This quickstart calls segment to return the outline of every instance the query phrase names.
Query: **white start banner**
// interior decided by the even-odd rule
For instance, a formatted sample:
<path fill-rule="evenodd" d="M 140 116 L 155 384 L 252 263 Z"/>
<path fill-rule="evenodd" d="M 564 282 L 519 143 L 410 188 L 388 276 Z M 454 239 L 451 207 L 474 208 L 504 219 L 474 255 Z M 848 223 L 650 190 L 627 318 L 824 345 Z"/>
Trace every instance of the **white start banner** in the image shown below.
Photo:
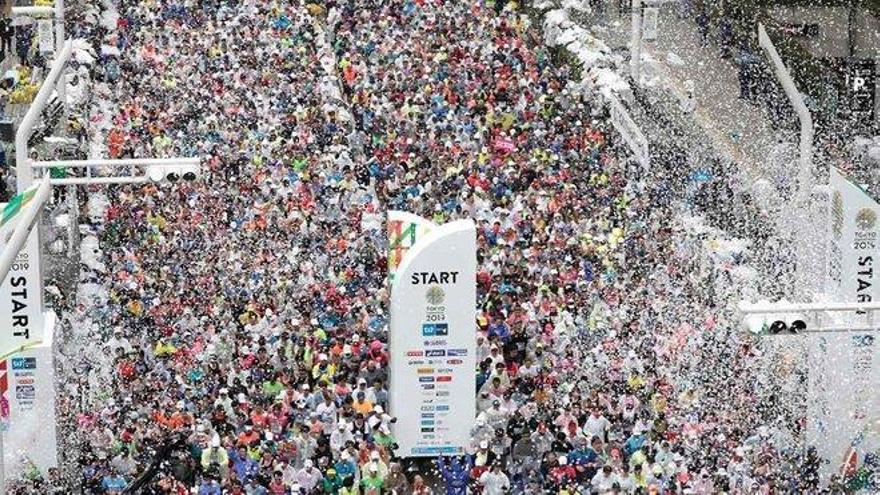
<path fill-rule="evenodd" d="M 394 435 L 399 447 L 397 454 L 403 457 L 419 457 L 464 454 L 476 416 L 475 371 L 476 324 L 475 319 L 476 295 L 476 227 L 472 220 L 460 220 L 428 229 L 409 247 L 397 266 L 394 279 L 391 283 L 390 364 L 389 382 L 390 412 L 398 418 L 394 426 Z M 399 212 L 389 212 L 389 225 L 392 218 L 400 218 Z M 421 226 L 431 223 L 422 219 Z"/>
<path fill-rule="evenodd" d="M 880 477 L 879 466 L 865 460 L 880 459 L 880 395 L 876 392 L 880 386 L 880 357 L 878 349 L 880 335 L 873 333 L 844 332 L 835 334 L 816 334 L 809 337 L 809 377 L 807 441 L 825 461 L 820 472 L 825 484 L 835 473 L 863 485 L 859 489 L 870 489 Z M 834 302 L 873 302 L 879 300 L 874 263 L 878 258 L 878 246 L 880 205 L 863 190 L 848 180 L 832 166 L 830 184 L 832 193 L 829 215 L 828 252 L 824 288 L 825 299 Z"/>

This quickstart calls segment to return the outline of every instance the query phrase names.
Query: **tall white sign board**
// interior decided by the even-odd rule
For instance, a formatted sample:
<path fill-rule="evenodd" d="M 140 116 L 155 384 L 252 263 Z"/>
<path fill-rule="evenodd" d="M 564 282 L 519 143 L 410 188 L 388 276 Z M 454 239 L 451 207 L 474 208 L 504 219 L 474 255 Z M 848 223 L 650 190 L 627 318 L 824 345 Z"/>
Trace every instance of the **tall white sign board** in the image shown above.
<path fill-rule="evenodd" d="M 475 385 L 476 229 L 472 220 L 461 220 L 438 226 L 424 219 L 416 223 L 424 227 L 424 235 L 416 239 L 399 261 L 391 283 L 390 366 L 390 411 L 398 420 L 393 426 L 401 457 L 423 457 L 464 453 L 476 415 Z M 401 212 L 389 212 L 389 225 L 393 230 L 392 221 L 400 218 Z"/>
<path fill-rule="evenodd" d="M 810 335 L 807 440 L 827 462 L 820 467 L 823 480 L 826 484 L 832 474 L 852 475 L 867 468 L 864 461 L 872 456 L 880 456 L 880 394 L 876 393 L 880 385 L 880 336 L 876 333 L 847 333 Z M 830 179 L 831 193 L 829 220 L 829 246 L 824 287 L 825 297 L 832 302 L 875 302 L 880 300 L 877 283 L 880 254 L 877 244 L 880 240 L 880 205 L 832 166 Z"/>
<path fill-rule="evenodd" d="M 57 466 L 57 458 L 54 363 L 52 340 L 56 321 L 54 313 L 43 309 L 43 285 L 40 261 L 39 226 L 35 225 L 30 231 L 22 248 L 13 261 L 5 280 L 0 285 L 0 426 L 3 438 L 3 458 L 7 478 L 34 465 L 46 476 L 48 468 Z M 23 213 L 29 208 L 41 208 L 39 184 L 35 184 L 18 194 L 0 208 L 0 234 L 5 242 L 24 217 Z"/>

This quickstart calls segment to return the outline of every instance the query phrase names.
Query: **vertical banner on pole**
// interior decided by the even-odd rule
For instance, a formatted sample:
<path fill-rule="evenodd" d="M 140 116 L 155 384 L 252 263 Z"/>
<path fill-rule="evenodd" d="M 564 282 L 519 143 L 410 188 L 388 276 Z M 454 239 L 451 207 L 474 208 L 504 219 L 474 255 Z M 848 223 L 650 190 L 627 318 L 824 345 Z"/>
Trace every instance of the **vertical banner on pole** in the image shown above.
<path fill-rule="evenodd" d="M 393 433 L 399 446 L 397 454 L 403 457 L 421 457 L 464 453 L 476 413 L 475 383 L 476 227 L 472 220 L 461 220 L 431 228 L 422 236 L 416 238 L 397 265 L 391 286 L 390 363 L 390 410 L 397 418 Z M 393 219 L 401 219 L 400 212 L 389 212 L 389 227 L 394 228 Z M 426 227 L 431 222 L 421 219 L 410 224 Z"/>
<path fill-rule="evenodd" d="M 620 100 L 613 95 L 609 97 L 609 103 L 611 123 L 620 134 L 623 140 L 628 146 L 632 152 L 636 160 L 643 166 L 646 171 L 650 169 L 650 160 L 649 143 L 639 127 L 633 120 Z"/>
<path fill-rule="evenodd" d="M 880 394 L 875 393 L 880 383 L 880 360 L 878 336 L 874 333 L 847 333 L 819 335 L 810 337 L 810 363 L 807 440 L 827 462 L 820 469 L 825 484 L 833 473 L 865 482 L 863 489 L 880 489 L 872 480 L 880 479 L 878 467 L 864 461 L 880 456 Z M 836 302 L 874 302 L 880 300 L 875 264 L 880 261 L 877 243 L 880 236 L 880 206 L 863 190 L 848 180 L 837 169 L 831 168 L 831 193 L 829 217 L 828 253 L 824 289 L 827 298 Z"/>
<path fill-rule="evenodd" d="M 39 43 L 39 51 L 43 54 L 55 52 L 55 42 L 53 24 L 52 19 L 40 19 L 37 23 Z"/>
<path fill-rule="evenodd" d="M 645 41 L 653 41 L 657 38 L 659 18 L 659 9 L 655 7 L 649 7 L 644 9 L 643 32 L 642 39 Z"/>

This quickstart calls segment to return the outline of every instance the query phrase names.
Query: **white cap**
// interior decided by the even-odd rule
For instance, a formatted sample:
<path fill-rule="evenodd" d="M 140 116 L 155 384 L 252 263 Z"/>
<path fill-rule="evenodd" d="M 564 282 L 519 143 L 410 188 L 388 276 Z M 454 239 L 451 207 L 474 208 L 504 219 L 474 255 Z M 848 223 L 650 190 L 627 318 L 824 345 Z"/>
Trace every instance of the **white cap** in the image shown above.
<path fill-rule="evenodd" d="M 307 468 L 313 467 L 313 461 L 310 459 L 306 459 L 304 465 Z"/>
<path fill-rule="evenodd" d="M 558 458 L 559 465 L 566 465 L 568 462 L 567 456 L 563 455 Z"/>
<path fill-rule="evenodd" d="M 479 445 L 481 449 L 487 449 L 488 447 L 488 441 L 486 440 L 482 440 Z"/>
<path fill-rule="evenodd" d="M 373 459 L 379 459 L 380 457 L 380 455 L 378 451 L 374 450 L 370 453 L 370 458 Z"/>

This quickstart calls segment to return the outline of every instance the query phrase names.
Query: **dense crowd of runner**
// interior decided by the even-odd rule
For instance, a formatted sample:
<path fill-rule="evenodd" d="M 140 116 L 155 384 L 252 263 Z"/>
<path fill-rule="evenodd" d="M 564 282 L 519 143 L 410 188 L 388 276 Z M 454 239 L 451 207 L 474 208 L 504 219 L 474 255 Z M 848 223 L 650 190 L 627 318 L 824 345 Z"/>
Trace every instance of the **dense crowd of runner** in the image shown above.
<path fill-rule="evenodd" d="M 107 140 L 108 156 L 203 156 L 204 173 L 198 182 L 111 189 L 107 214 L 98 225 L 106 270 L 99 282 L 110 289 L 107 302 L 79 304 L 70 320 L 89 318 L 98 323 L 77 392 L 86 394 L 77 416 L 80 481 L 84 493 L 267 494 L 590 493 L 768 493 L 814 489 L 816 463 L 804 462 L 782 437 L 795 434 L 801 425 L 759 407 L 761 387 L 752 374 L 758 349 L 740 337 L 722 292 L 716 292 L 695 262 L 694 248 L 680 241 L 673 190 L 682 173 L 675 163 L 646 176 L 615 143 L 599 98 L 574 83 L 575 71 L 540 44 L 540 25 L 514 5 L 408 0 L 311 5 L 286 1 L 120 1 L 117 30 L 107 39 L 121 50 L 119 78 L 112 84 L 115 113 Z M 395 456 L 394 419 L 387 410 L 387 298 L 384 211 L 406 210 L 440 222 L 471 217 L 478 223 L 477 401 L 479 410 L 467 455 L 411 464 Z M 333 57 L 344 102 L 330 101 L 323 45 Z"/>

